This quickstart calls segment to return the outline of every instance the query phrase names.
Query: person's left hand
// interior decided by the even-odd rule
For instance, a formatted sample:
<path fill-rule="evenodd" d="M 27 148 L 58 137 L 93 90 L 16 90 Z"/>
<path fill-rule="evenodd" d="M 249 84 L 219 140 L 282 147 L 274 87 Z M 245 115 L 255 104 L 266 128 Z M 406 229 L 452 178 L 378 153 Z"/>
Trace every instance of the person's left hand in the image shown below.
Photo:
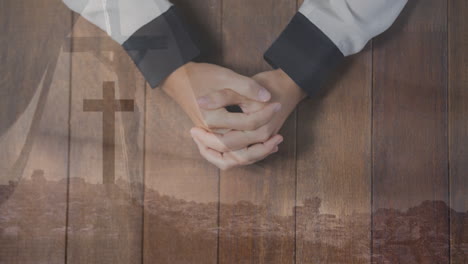
<path fill-rule="evenodd" d="M 281 69 L 260 73 L 253 77 L 259 84 L 268 89 L 272 96 L 270 102 L 280 102 L 282 107 L 268 123 L 257 129 L 252 131 L 246 131 L 232 130 L 222 134 L 210 132 L 202 128 L 197 127 L 191 128 L 191 133 L 194 140 L 197 145 L 202 156 L 222 170 L 226 170 L 235 167 L 251 164 L 264 159 L 271 154 L 278 151 L 278 146 L 283 140 L 282 136 L 277 134 L 288 117 L 300 101 L 306 97 L 305 92 L 285 73 Z M 200 108 L 211 109 L 224 107 L 227 106 L 215 99 L 224 97 L 216 94 L 210 94 L 210 105 L 199 104 Z"/>

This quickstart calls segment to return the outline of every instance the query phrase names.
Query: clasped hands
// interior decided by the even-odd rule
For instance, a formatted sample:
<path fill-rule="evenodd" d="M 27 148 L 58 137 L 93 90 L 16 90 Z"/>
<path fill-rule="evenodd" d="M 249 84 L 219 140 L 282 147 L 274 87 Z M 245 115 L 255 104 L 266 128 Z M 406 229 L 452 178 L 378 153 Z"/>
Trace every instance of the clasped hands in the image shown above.
<path fill-rule="evenodd" d="M 163 90 L 180 105 L 196 126 L 190 132 L 202 156 L 220 169 L 225 170 L 235 167 L 255 163 L 278 151 L 278 145 L 283 141 L 283 137 L 277 133 L 297 104 L 307 95 L 280 69 L 259 73 L 251 78 L 240 75 L 226 68 L 211 64 L 189 62 L 172 73 L 161 85 Z M 241 108 L 241 113 L 229 112 L 226 107 L 235 105 Z"/>

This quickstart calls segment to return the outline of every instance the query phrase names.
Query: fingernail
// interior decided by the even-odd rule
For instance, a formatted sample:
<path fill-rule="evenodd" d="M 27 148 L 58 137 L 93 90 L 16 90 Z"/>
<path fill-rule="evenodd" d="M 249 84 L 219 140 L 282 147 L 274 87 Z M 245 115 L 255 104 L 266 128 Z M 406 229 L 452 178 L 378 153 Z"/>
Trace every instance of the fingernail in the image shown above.
<path fill-rule="evenodd" d="M 201 96 L 203 97 L 199 97 L 197 100 L 197 102 L 200 106 L 201 105 L 205 106 L 208 105 L 210 101 L 208 97 L 206 96 Z"/>
<path fill-rule="evenodd" d="M 269 100 L 270 100 L 271 96 L 269 92 L 264 88 L 263 88 L 259 91 L 258 95 L 258 99 L 261 101 L 265 102 Z"/>
<path fill-rule="evenodd" d="M 282 107 L 280 103 L 277 103 L 274 108 L 274 112 L 276 112 L 280 111 Z"/>
<path fill-rule="evenodd" d="M 273 151 L 273 153 L 279 152 L 278 151 L 279 149 L 277 145 Z"/>

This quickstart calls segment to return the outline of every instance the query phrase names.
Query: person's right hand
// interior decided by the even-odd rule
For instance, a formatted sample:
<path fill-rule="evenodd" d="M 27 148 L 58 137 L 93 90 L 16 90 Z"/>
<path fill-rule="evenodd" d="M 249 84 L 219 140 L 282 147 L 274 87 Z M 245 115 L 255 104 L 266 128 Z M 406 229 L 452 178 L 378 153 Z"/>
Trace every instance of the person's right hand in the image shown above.
<path fill-rule="evenodd" d="M 161 85 L 162 89 L 181 106 L 197 127 L 198 126 L 210 131 L 222 131 L 237 130 L 248 131 L 255 130 L 267 123 L 273 118 L 274 114 L 281 109 L 281 103 L 266 103 L 271 99 L 271 94 L 263 87 L 251 78 L 243 76 L 223 67 L 211 64 L 189 62 L 172 73 Z M 231 113 L 224 108 L 212 109 L 200 109 L 199 103 L 208 106 L 212 103 L 227 105 L 237 105 L 242 109 L 243 113 Z M 217 95 L 216 101 L 211 95 Z"/>
<path fill-rule="evenodd" d="M 278 146 L 283 140 L 282 136 L 278 134 L 281 127 L 300 101 L 306 97 L 306 93 L 281 69 L 278 69 L 257 74 L 252 78 L 260 84 L 268 88 L 272 95 L 271 101 L 281 103 L 282 107 L 281 111 L 277 112 L 271 120 L 263 126 L 256 130 L 252 131 L 231 131 L 221 134 L 211 132 L 196 127 L 191 129 L 191 134 L 199 149 L 202 156 L 220 169 L 225 170 L 235 167 L 252 164 L 263 159 L 279 150 Z M 211 94 L 211 101 L 215 101 L 222 95 L 216 94 Z M 210 107 L 216 108 L 224 106 L 221 101 L 217 106 L 214 102 Z M 200 104 L 200 108 L 206 108 L 206 105 Z"/>

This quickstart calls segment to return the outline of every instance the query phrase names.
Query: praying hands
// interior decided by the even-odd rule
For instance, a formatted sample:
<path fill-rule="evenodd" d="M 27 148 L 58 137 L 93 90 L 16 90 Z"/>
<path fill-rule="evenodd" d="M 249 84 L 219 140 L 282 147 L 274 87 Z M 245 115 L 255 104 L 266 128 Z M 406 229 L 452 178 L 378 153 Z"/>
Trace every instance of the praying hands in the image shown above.
<path fill-rule="evenodd" d="M 190 132 L 202 156 L 222 170 L 226 170 L 238 166 L 251 164 L 261 160 L 278 151 L 278 145 L 284 140 L 278 133 L 283 124 L 299 102 L 306 96 L 305 92 L 281 70 L 277 70 L 260 73 L 251 78 L 245 77 L 225 68 L 210 64 L 190 62 L 171 74 L 162 84 L 162 89 L 178 103 L 192 120 L 196 126 Z M 232 113 L 227 111 L 225 107 L 234 105 L 239 106 L 242 111 L 241 113 Z"/>
<path fill-rule="evenodd" d="M 198 32 L 187 25 L 177 8 L 167 0 L 129 0 L 111 1 L 91 0 L 61 0 L 70 8 L 104 31 L 125 49 L 151 87 L 160 87 L 183 108 L 195 126 L 190 132 L 203 157 L 221 169 L 225 169 L 254 163 L 276 152 L 283 139 L 278 133 L 284 122 L 300 101 L 307 96 L 313 96 L 327 78 L 346 57 L 360 52 L 369 40 L 389 28 L 406 4 L 408 0 L 305 0 L 284 30 L 264 53 L 264 58 L 275 70 L 260 73 L 250 78 L 213 64 L 195 62 L 206 48 L 193 36 L 199 36 Z M 242 111 L 228 111 L 230 106 L 238 106 Z"/>

